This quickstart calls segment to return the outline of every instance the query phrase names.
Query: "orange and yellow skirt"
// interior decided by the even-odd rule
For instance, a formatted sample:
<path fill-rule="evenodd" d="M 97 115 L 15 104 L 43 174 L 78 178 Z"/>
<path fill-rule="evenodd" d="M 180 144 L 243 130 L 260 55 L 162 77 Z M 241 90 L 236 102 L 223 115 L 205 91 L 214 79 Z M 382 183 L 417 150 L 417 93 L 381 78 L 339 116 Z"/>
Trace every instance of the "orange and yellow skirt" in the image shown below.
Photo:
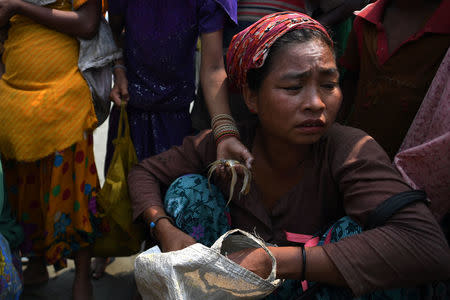
<path fill-rule="evenodd" d="M 81 141 L 68 148 L 34 162 L 22 162 L 11 160 L 4 160 L 4 171 L 8 198 L 18 221 L 24 228 L 25 240 L 21 247 L 22 255 L 27 256 L 40 256 L 45 258 L 48 264 L 52 264 L 58 269 L 66 266 L 65 258 L 72 256 L 73 252 L 90 245 L 98 235 L 98 229 L 100 221 L 96 203 L 96 195 L 99 189 L 99 183 L 94 159 L 92 134 L 88 134 Z"/>

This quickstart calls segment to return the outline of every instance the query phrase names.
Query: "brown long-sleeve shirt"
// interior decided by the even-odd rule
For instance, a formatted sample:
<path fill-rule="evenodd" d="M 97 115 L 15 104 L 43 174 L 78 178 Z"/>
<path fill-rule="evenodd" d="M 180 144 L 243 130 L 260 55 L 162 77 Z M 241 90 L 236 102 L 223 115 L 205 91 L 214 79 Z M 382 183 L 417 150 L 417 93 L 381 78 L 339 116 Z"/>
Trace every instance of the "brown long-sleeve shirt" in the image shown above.
<path fill-rule="evenodd" d="M 285 231 L 306 234 L 314 234 L 342 216 L 348 215 L 364 226 L 368 215 L 376 206 L 391 196 L 410 189 L 403 181 L 380 146 L 370 137 L 360 130 L 335 124 L 313 147 L 312 155 L 304 162 L 305 175 L 295 188 L 279 199 L 270 212 L 266 211 L 260 201 L 260 191 L 253 181 L 248 196 L 233 197 L 230 206 L 233 227 L 257 233 L 266 241 L 280 245 L 287 245 Z M 450 278 L 450 252 L 441 230 L 424 203 L 415 203 L 396 213 L 385 225 L 325 246 L 324 250 L 339 270 L 354 293 L 359 295 L 378 289 L 416 285 L 426 281 Z M 129 183 L 135 219 L 150 206 L 163 206 L 161 195 L 171 182 L 182 175 L 192 173 L 204 173 L 208 165 L 216 159 L 216 147 L 210 131 L 205 131 L 194 137 L 187 137 L 182 145 L 145 160 L 135 167 L 129 175 Z M 242 141 L 251 149 L 254 133 L 254 127 L 241 128 Z M 227 199 L 229 183 L 216 181 Z"/>

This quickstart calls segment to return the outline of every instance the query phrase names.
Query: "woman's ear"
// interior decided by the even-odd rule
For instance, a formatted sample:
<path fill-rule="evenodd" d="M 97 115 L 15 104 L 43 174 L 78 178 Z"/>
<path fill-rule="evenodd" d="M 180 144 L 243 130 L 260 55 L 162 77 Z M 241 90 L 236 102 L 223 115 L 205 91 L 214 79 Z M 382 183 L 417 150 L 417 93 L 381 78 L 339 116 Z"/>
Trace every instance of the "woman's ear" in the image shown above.
<path fill-rule="evenodd" d="M 249 88 L 248 85 L 249 84 L 245 84 L 242 89 L 242 94 L 244 98 L 244 100 L 248 109 L 251 113 L 256 114 L 258 113 L 258 107 L 257 103 L 258 95 L 257 91 L 255 91 Z"/>

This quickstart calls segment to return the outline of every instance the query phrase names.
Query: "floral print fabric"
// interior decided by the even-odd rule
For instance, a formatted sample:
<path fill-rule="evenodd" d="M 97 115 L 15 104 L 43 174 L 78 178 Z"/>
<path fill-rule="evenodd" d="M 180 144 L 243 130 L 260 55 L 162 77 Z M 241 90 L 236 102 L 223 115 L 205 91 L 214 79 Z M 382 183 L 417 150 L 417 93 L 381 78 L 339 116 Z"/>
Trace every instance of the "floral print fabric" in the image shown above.
<path fill-rule="evenodd" d="M 98 215 L 96 201 L 96 195 L 99 185 L 93 151 L 93 140 L 91 134 L 71 147 L 40 160 L 33 162 L 21 162 L 10 160 L 4 161 L 4 168 L 8 198 L 18 221 L 23 227 L 25 234 L 25 240 L 21 246 L 23 256 L 44 256 L 48 264 L 54 264 L 56 269 L 66 266 L 65 259 L 81 248 L 86 247 L 92 243 L 97 235 Z"/>
<path fill-rule="evenodd" d="M 22 278 L 22 267 L 18 251 L 12 251 L 8 242 L 4 236 L 0 233 L 0 298 L 10 300 L 15 299 L 19 300 L 23 289 Z"/>
<path fill-rule="evenodd" d="M 197 241 L 209 247 L 222 235 L 230 229 L 231 221 L 228 208 L 224 205 L 226 203 L 222 194 L 217 187 L 211 184 L 211 191 L 208 187 L 208 182 L 206 178 L 200 175 L 192 174 L 180 177 L 172 183 L 166 194 L 164 203 L 166 212 L 173 217 L 176 226 L 193 237 Z"/>

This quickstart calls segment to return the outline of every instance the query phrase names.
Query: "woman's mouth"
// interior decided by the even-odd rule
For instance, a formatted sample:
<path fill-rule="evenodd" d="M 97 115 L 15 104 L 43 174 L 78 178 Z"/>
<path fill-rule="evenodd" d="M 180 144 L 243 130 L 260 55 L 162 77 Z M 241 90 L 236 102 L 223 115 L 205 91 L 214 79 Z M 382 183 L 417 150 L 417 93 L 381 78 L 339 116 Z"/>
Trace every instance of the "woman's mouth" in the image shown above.
<path fill-rule="evenodd" d="M 325 124 L 322 120 L 318 119 L 311 119 L 304 121 L 295 126 L 296 128 L 297 129 L 303 133 L 310 134 L 314 134 L 319 133 L 324 129 L 325 125 Z"/>

